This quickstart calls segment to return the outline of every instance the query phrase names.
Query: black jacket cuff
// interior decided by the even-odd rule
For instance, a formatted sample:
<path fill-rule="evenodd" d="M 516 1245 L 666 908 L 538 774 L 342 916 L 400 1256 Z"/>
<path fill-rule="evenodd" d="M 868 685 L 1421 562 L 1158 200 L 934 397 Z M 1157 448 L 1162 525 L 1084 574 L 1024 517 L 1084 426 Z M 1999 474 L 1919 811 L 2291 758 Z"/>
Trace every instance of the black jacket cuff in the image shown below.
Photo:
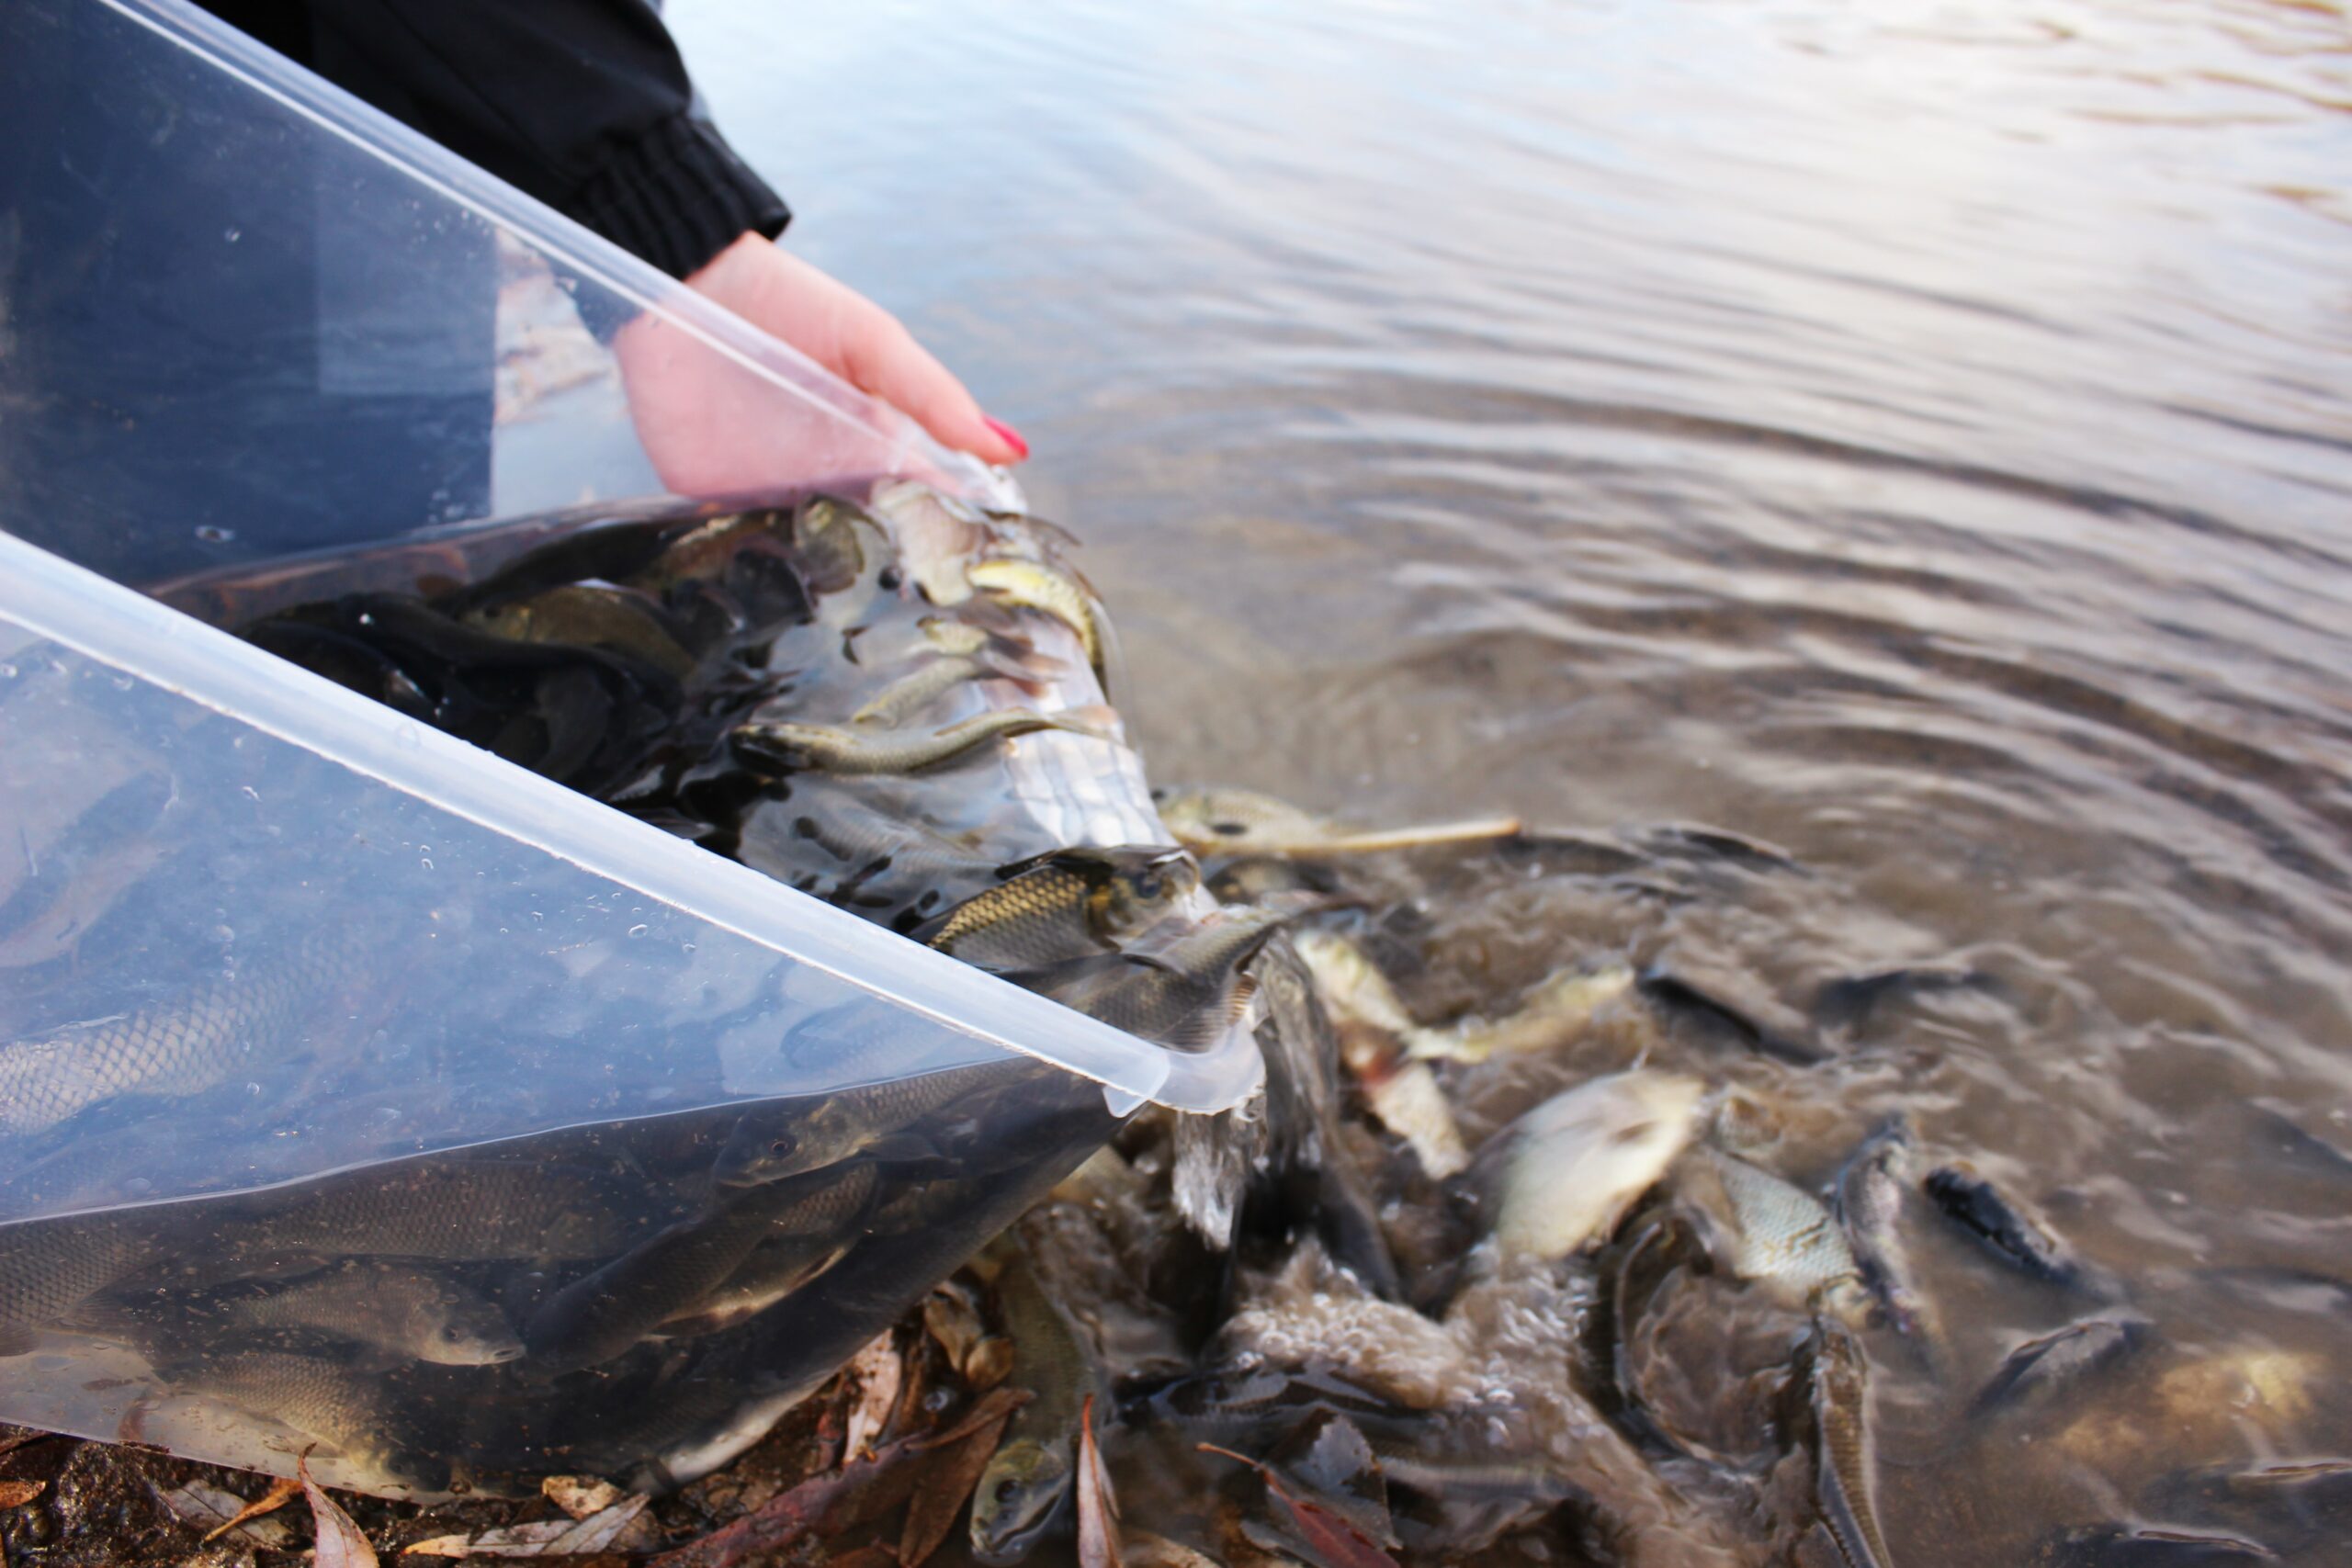
<path fill-rule="evenodd" d="M 747 231 L 775 239 L 789 222 L 790 211 L 781 197 L 742 162 L 711 125 L 683 112 L 658 124 L 604 166 L 564 205 L 568 215 L 681 280 L 703 266 Z"/>

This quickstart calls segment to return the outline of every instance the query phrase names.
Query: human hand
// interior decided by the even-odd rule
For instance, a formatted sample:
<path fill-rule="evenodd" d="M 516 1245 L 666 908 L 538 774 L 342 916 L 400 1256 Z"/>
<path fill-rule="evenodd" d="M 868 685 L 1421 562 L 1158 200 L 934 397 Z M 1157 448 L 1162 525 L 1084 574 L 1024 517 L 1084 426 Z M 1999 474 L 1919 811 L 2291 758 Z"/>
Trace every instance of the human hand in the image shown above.
<path fill-rule="evenodd" d="M 965 387 L 882 308 L 756 233 L 746 233 L 686 281 L 689 287 L 801 352 L 846 381 L 908 414 L 943 444 L 996 464 L 1018 463 L 1029 451 L 1016 431 L 985 415 Z M 775 390 L 654 313 L 628 322 L 614 339 L 639 439 L 666 485 L 682 494 L 715 494 L 756 491 L 808 475 L 775 471 L 780 459 Z"/>

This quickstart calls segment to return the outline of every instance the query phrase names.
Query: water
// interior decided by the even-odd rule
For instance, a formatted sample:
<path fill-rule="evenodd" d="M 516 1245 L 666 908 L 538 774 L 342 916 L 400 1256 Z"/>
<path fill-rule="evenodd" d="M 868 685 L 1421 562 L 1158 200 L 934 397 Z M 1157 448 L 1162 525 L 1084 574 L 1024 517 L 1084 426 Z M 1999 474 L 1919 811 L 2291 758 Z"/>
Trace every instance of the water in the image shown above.
<path fill-rule="evenodd" d="M 1883 1502 L 1898 1562 L 1963 1562 L 2098 1518 L 2230 1516 L 2156 1479 L 2168 1469 L 2352 1455 L 2352 1342 L 2339 1297 L 2296 1292 L 2260 1269 L 2352 1274 L 2346 1168 L 2281 1126 L 2352 1149 L 2352 28 L 2330 4 L 1710 5 L 1024 7 L 1015 16 L 908 3 L 837 13 L 678 0 L 673 17 L 723 125 L 797 205 L 796 247 L 896 309 L 1039 454 L 1023 476 L 1040 510 L 1080 527 L 1133 671 L 1120 702 L 1158 779 L 1245 783 L 1374 821 L 1504 809 L 1564 828 L 1703 821 L 1781 846 L 1803 874 L 1716 875 L 1668 899 L 1473 876 L 1448 893 L 1408 998 L 1426 1017 L 1506 998 L 1561 960 L 1614 951 L 1716 976 L 1822 1031 L 1839 1060 L 1801 1080 L 1825 1113 L 1781 1162 L 1811 1179 L 1886 1111 L 1904 1110 L 1939 1158 L 1964 1154 L 2049 1208 L 2089 1258 L 2129 1278 L 2169 1358 L 2101 1403 L 2020 1428 L 2065 1457 L 2026 1465 L 2019 1442 L 1943 1458 L 1923 1372 L 1882 1382 L 1883 1448 L 1902 1471 Z M 1939 1241 L 1922 1267 L 1957 1320 L 1970 1373 L 2084 1309 L 2024 1289 Z M 1998 983 L 1832 1029 L 1813 1004 L 1824 983 L 1909 962 L 1973 965 Z M 2287 1359 L 2301 1393 L 2244 1372 L 2249 1355 Z M 1791 1075 L 1727 1057 L 1722 1074 Z"/>

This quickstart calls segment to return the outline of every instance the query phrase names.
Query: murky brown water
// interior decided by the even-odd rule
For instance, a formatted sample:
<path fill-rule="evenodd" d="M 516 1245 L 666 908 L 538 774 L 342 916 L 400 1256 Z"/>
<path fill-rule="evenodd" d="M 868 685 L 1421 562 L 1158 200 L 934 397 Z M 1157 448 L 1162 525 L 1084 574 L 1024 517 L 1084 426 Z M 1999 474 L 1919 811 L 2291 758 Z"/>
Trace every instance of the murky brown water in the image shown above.
<path fill-rule="evenodd" d="M 1469 886 L 1438 916 L 1454 952 L 1481 954 L 1439 1007 L 1611 946 L 1724 974 L 1805 1019 L 1824 981 L 1912 962 L 1974 965 L 1998 985 L 1903 1003 L 1829 1036 L 1840 1058 L 1804 1078 L 1826 1121 L 1808 1176 L 1895 1107 L 1941 1156 L 1967 1155 L 2043 1204 L 2159 1330 L 2144 1370 L 1944 1461 L 1930 1379 L 1897 1368 L 1882 1388 L 1889 1536 L 1901 1562 L 1972 1562 L 2089 1520 L 2249 1517 L 2156 1483 L 2171 1471 L 2352 1456 L 2352 1294 L 2292 1277 L 2352 1269 L 2352 22 L 2332 3 L 1604 4 L 959 8 L 912 3 L 783 17 L 741 0 L 677 0 L 673 15 L 724 124 L 797 205 L 797 246 L 897 309 L 1035 444 L 1032 499 L 1078 528 L 1127 642 L 1126 712 L 1158 779 L 1243 783 L 1374 820 L 1501 808 L 1560 827 L 1702 821 L 1782 845 L 1804 872 L 1720 880 L 1691 897 L 1605 903 Z M 1970 1374 L 2085 1309 L 1932 1241 L 1921 1247 Z"/>

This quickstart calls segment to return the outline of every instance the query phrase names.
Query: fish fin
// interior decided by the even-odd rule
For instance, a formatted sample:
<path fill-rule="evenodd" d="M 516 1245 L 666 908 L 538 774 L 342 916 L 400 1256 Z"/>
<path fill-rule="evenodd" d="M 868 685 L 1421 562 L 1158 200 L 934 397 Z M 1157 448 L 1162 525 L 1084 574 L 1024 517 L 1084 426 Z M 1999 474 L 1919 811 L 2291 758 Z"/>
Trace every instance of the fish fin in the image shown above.
<path fill-rule="evenodd" d="M 29 1353 L 35 1348 L 38 1341 L 38 1331 L 30 1327 L 13 1325 L 0 1329 L 0 1358 L 15 1357 Z"/>
<path fill-rule="evenodd" d="M 884 1136 L 866 1145 L 861 1152 L 871 1159 L 887 1162 L 908 1162 L 943 1157 L 936 1145 L 931 1139 L 910 1132 L 902 1131 Z"/>

